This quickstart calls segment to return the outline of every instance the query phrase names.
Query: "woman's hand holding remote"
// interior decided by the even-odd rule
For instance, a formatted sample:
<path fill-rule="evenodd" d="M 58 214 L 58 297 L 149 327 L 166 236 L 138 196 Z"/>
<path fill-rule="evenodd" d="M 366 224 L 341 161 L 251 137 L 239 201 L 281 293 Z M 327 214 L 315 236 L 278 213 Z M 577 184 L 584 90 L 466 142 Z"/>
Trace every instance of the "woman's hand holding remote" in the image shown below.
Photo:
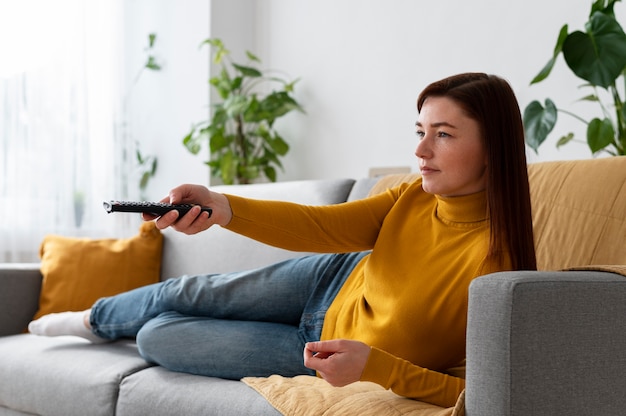
<path fill-rule="evenodd" d="M 233 216 L 229 201 L 225 195 L 211 191 L 202 185 L 185 184 L 172 189 L 167 197 L 163 198 L 160 202 L 175 204 L 188 204 L 199 205 L 192 208 L 188 213 L 181 217 L 177 211 L 171 211 L 158 218 L 153 215 L 147 214 L 142 214 L 145 221 L 155 220 L 158 229 L 164 229 L 170 227 L 180 232 L 187 234 L 195 234 L 205 230 L 215 224 L 223 226 L 227 225 L 231 220 Z M 211 207 L 213 211 L 211 216 L 201 210 L 200 206 L 206 206 Z"/>

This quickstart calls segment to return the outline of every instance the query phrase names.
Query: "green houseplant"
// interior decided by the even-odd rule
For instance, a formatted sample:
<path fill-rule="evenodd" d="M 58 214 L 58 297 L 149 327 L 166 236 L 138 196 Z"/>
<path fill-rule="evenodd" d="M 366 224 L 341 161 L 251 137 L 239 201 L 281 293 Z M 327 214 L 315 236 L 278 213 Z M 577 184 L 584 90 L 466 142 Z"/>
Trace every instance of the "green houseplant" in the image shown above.
<path fill-rule="evenodd" d="M 585 24 L 585 32 L 577 31 L 569 33 L 567 23 L 561 28 L 552 58 L 531 82 L 531 85 L 541 82 L 549 76 L 559 55 L 562 54 L 570 70 L 578 77 L 587 82 L 582 87 L 592 89 L 591 93 L 584 96 L 580 100 L 598 103 L 602 112 L 602 116 L 587 120 L 571 112 L 558 108 L 552 100 L 547 98 L 544 106 L 538 101 L 531 102 L 525 109 L 523 116 L 526 134 L 526 142 L 536 152 L 555 126 L 559 112 L 573 117 L 587 125 L 586 142 L 592 153 L 605 152 L 612 155 L 626 155 L 626 106 L 622 97 L 626 83 L 626 35 L 615 17 L 614 5 L 618 0 L 596 0 L 592 5 L 588 20 Z M 574 139 L 574 133 L 569 133 L 558 140 L 557 148 Z"/>
<path fill-rule="evenodd" d="M 136 142 L 135 158 L 136 160 L 140 175 L 139 187 L 142 199 L 146 199 L 143 194 L 147 188 L 150 179 L 156 175 L 157 167 L 157 157 L 153 155 L 148 155 L 142 154 L 140 147 L 140 143 Z M 142 74 L 145 70 L 154 71 L 159 71 L 162 69 L 160 65 L 153 54 L 156 37 L 156 33 L 150 33 L 148 36 L 148 45 L 145 49 L 146 55 L 146 61 L 137 74 L 133 83 L 133 87 L 139 80 Z"/>
<path fill-rule="evenodd" d="M 260 64 L 260 59 L 247 50 L 246 55 L 249 61 L 246 65 L 237 64 L 230 59 L 230 54 L 220 39 L 207 39 L 202 44 L 213 48 L 213 61 L 222 67 L 219 74 L 210 78 L 209 83 L 218 92 L 223 102 L 214 105 L 211 118 L 194 125 L 183 140 L 184 146 L 194 154 L 198 154 L 204 142 L 208 141 L 210 152 L 210 160 L 205 163 L 210 167 L 212 176 L 221 178 L 224 184 L 247 184 L 263 176 L 273 182 L 276 182 L 276 167 L 283 169 L 280 158 L 288 152 L 289 145 L 274 128 L 275 120 L 294 110 L 303 110 L 293 96 L 294 85 L 297 80 L 290 82 L 258 69 L 252 65 Z M 263 87 L 267 88 L 270 84 L 279 87 L 266 94 L 261 93 Z"/>
<path fill-rule="evenodd" d="M 130 104 L 136 90 L 135 89 L 145 71 L 156 72 L 161 71 L 162 68 L 155 55 L 156 34 L 151 32 L 148 36 L 148 45 L 144 48 L 145 60 L 134 77 L 132 82 L 122 98 L 121 118 L 115 126 L 120 135 L 120 139 L 123 144 L 122 156 L 124 160 L 125 166 L 128 162 L 128 167 L 132 166 L 132 171 L 124 169 L 122 181 L 124 188 L 122 192 L 122 197 L 126 198 L 132 195 L 130 191 L 131 179 L 138 175 L 139 198 L 143 200 L 147 199 L 145 194 L 149 181 L 156 175 L 158 166 L 157 157 L 153 155 L 146 154 L 141 151 L 141 144 L 140 140 L 134 139 L 131 130 L 131 125 Z"/>

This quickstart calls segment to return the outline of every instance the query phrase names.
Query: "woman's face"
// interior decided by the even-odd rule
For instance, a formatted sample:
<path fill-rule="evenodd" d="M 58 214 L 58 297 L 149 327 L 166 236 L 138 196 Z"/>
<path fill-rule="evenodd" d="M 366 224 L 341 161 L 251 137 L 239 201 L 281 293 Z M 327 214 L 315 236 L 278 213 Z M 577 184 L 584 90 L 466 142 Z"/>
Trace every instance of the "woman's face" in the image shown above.
<path fill-rule="evenodd" d="M 422 187 L 426 192 L 443 196 L 458 196 L 471 194 L 484 190 L 486 186 L 486 176 L 487 158 L 478 122 L 467 116 L 459 105 L 450 98 L 433 96 L 426 99 L 422 106 L 416 125 L 417 134 L 420 140 L 414 154 L 419 158 L 419 165 L 422 178 Z"/>

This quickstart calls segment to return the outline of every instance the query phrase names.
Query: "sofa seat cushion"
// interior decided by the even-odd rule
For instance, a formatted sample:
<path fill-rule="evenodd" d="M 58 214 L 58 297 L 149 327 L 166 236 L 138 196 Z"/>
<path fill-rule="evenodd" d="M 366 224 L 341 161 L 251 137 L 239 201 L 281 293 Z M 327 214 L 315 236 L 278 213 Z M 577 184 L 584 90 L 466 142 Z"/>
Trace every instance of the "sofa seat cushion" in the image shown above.
<path fill-rule="evenodd" d="M 143 415 L 158 416 L 201 415 L 206 416 L 217 415 L 221 416 L 258 415 L 268 415 L 275 416 L 280 415 L 265 399 L 254 390 L 240 381 L 226 380 L 180 373 L 172 372 L 160 367 L 152 367 L 133 374 L 123 380 L 121 386 L 116 416 L 132 416 Z"/>
<path fill-rule="evenodd" d="M 149 366 L 139 355 L 134 341 L 124 340 L 106 344 L 94 345 L 76 337 L 43 337 L 27 334 L 22 334 L 0 338 L 0 367 L 3 373 L 0 385 L 0 406 L 25 413 L 52 416 L 95 416 L 114 415 L 121 380 L 125 377 Z"/>

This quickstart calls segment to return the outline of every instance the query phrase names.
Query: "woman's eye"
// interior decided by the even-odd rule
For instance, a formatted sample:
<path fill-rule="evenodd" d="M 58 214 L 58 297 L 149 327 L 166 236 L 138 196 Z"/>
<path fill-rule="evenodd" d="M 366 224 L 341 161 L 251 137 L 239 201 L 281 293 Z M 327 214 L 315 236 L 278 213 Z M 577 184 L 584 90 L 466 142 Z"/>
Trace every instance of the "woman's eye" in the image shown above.
<path fill-rule="evenodd" d="M 450 137 L 450 135 L 448 133 L 441 131 L 437 133 L 437 136 L 440 137 Z"/>
<path fill-rule="evenodd" d="M 423 138 L 425 134 L 423 131 L 419 130 L 418 131 L 417 129 L 416 134 L 419 138 Z"/>

